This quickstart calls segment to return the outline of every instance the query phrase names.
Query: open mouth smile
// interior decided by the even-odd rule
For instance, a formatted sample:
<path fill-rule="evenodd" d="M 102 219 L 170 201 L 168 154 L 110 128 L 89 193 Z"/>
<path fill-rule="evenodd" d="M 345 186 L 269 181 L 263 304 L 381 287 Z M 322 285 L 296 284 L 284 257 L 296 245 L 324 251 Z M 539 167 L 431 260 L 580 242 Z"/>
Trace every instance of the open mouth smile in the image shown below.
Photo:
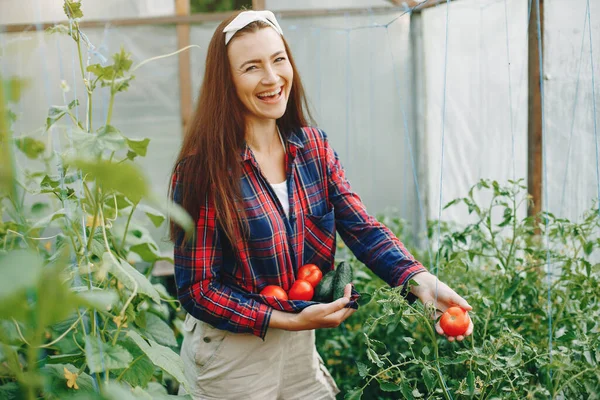
<path fill-rule="evenodd" d="M 266 103 L 270 104 L 278 102 L 283 96 L 283 85 L 278 88 L 268 92 L 264 92 L 256 95 L 257 98 L 263 102 Z"/>

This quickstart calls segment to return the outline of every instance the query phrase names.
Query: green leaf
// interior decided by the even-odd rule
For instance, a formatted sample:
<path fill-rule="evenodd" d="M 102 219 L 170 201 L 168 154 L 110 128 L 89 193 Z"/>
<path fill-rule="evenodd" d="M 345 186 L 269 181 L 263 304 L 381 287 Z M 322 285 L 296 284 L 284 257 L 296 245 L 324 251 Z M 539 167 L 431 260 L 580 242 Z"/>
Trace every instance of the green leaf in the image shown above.
<path fill-rule="evenodd" d="M 169 200 L 165 202 L 163 199 L 158 199 L 153 196 L 149 200 L 152 205 L 157 209 L 161 211 L 168 216 L 170 220 L 180 227 L 185 231 L 189 233 L 193 232 L 194 226 L 194 221 L 186 211 L 178 204 Z"/>
<path fill-rule="evenodd" d="M 133 63 L 131 59 L 131 53 L 125 51 L 124 47 L 121 47 L 120 53 L 115 53 L 113 56 L 114 63 L 114 67 L 118 74 L 118 76 L 123 76 L 123 72 L 129 71 Z"/>
<path fill-rule="evenodd" d="M 152 398 L 140 388 L 136 388 L 134 389 L 124 384 L 119 383 L 115 381 L 111 381 L 103 386 L 103 393 L 102 400 L 152 400 Z"/>
<path fill-rule="evenodd" d="M 406 400 L 414 400 L 414 397 L 412 393 L 412 389 L 410 387 L 407 383 L 403 382 L 400 389 L 402 391 L 401 392 Z"/>
<path fill-rule="evenodd" d="M 109 290 L 95 289 L 91 291 L 86 287 L 73 288 L 77 291 L 78 304 L 85 307 L 89 307 L 101 311 L 110 310 L 114 304 L 116 304 L 119 298 L 117 293 Z"/>
<path fill-rule="evenodd" d="M 53 398 L 63 398 L 62 394 L 65 393 L 86 392 L 90 392 L 94 390 L 93 381 L 90 375 L 84 372 L 80 373 L 78 368 L 68 362 L 67 364 L 46 364 L 41 370 L 42 374 L 47 378 L 47 383 L 50 386 L 46 388 L 46 391 L 55 395 Z M 71 373 L 77 373 L 78 375 L 75 382 L 80 389 L 68 388 L 67 383 L 67 379 L 65 376 L 65 368 Z"/>
<path fill-rule="evenodd" d="M 123 163 L 119 164 L 110 162 L 106 160 L 101 160 L 96 162 L 92 162 L 82 159 L 72 160 L 72 165 L 82 170 L 87 179 L 95 180 L 99 185 L 103 186 L 105 192 L 113 190 L 122 193 L 133 202 L 137 202 L 148 195 L 149 189 L 147 182 L 141 170 L 135 165 L 131 163 Z"/>
<path fill-rule="evenodd" d="M 111 82 L 115 74 L 114 69 L 112 65 L 107 66 L 103 66 L 100 64 L 89 65 L 86 69 L 87 71 L 92 73 L 103 82 Z"/>
<path fill-rule="evenodd" d="M 16 147 L 27 156 L 27 158 L 34 160 L 38 158 L 42 154 L 43 154 L 46 148 L 45 144 L 41 141 L 27 136 L 23 136 L 14 139 Z"/>
<path fill-rule="evenodd" d="M 85 359 L 85 353 L 81 352 L 79 353 L 69 354 L 49 355 L 46 359 L 46 365 L 51 364 L 64 364 L 68 363 L 73 364 L 78 363 Z"/>
<path fill-rule="evenodd" d="M 379 382 L 381 390 L 385 392 L 393 392 L 401 390 L 401 386 L 397 384 L 391 382 L 385 381 L 381 381 Z"/>
<path fill-rule="evenodd" d="M 592 252 L 594 247 L 594 242 L 592 241 L 590 241 L 586 243 L 583 248 L 584 249 L 584 253 L 589 256 Z"/>
<path fill-rule="evenodd" d="M 121 194 L 117 194 L 116 196 L 116 200 L 117 206 L 119 210 L 122 210 L 132 206 L 133 204 L 131 201 Z M 108 205 L 114 205 L 114 203 L 109 202 Z"/>
<path fill-rule="evenodd" d="M 67 26 L 63 24 L 56 24 L 56 25 L 49 27 L 45 30 L 46 33 L 51 34 L 62 34 L 69 35 L 70 37 L 71 32 L 70 28 Z"/>
<path fill-rule="evenodd" d="M 421 373 L 426 386 L 429 392 L 433 392 L 434 389 L 436 385 L 436 380 L 435 376 L 431 370 L 426 367 L 424 367 Z"/>
<path fill-rule="evenodd" d="M 8 400 L 18 400 L 22 398 L 22 392 L 18 383 L 14 382 L 10 382 L 0 386 L 0 398 Z"/>
<path fill-rule="evenodd" d="M 130 251 L 137 253 L 141 257 L 143 261 L 151 263 L 166 258 L 161 255 L 157 246 L 153 243 L 148 242 L 144 242 L 130 247 Z"/>
<path fill-rule="evenodd" d="M 0 279 L 0 318 L 10 319 L 12 317 L 19 319 L 27 312 L 27 305 L 28 303 L 26 293 L 27 289 L 34 288 L 38 283 L 42 269 L 42 260 L 34 254 L 21 250 L 17 250 L 0 257 L 0 269 L 2 272 L 2 279 Z"/>
<path fill-rule="evenodd" d="M 428 346 L 424 346 L 422 349 L 422 353 L 426 356 L 430 354 L 431 352 L 430 348 Z"/>
<path fill-rule="evenodd" d="M 521 278 L 514 278 L 514 279 L 510 287 L 509 287 L 504 291 L 503 298 L 504 301 L 508 300 L 517 290 L 518 289 L 521 282 Z"/>
<path fill-rule="evenodd" d="M 361 292 L 360 295 L 359 300 L 358 298 L 357 303 L 361 306 L 367 305 L 371 300 L 372 299 L 372 295 L 368 293 L 364 292 Z"/>
<path fill-rule="evenodd" d="M 160 227 L 166 219 L 165 215 L 159 211 L 151 207 L 146 205 L 140 204 L 137 208 L 141 211 L 145 213 L 146 215 L 151 221 L 156 228 Z"/>
<path fill-rule="evenodd" d="M 127 153 L 126 158 L 131 161 L 132 161 L 138 156 L 137 153 L 134 152 L 130 150 L 128 150 Z"/>
<path fill-rule="evenodd" d="M 455 199 L 446 204 L 443 208 L 443 210 L 444 210 L 461 201 L 463 199 L 458 198 L 456 199 Z"/>
<path fill-rule="evenodd" d="M 368 348 L 367 351 L 367 355 L 370 361 L 376 364 L 377 366 L 382 367 L 384 364 L 381 360 L 377 354 L 372 348 Z"/>
<path fill-rule="evenodd" d="M 153 363 L 175 378 L 179 383 L 183 385 L 189 394 L 190 389 L 184 371 L 184 365 L 179 355 L 167 347 L 162 346 L 151 340 L 145 341 L 139 334 L 134 331 L 129 331 L 127 334 L 140 348 L 150 359 Z"/>
<path fill-rule="evenodd" d="M 359 375 L 363 378 L 368 375 L 369 371 L 370 368 L 366 365 L 362 363 L 357 361 L 356 363 L 358 368 Z"/>
<path fill-rule="evenodd" d="M 13 295 L 23 290 L 36 285 L 42 268 L 42 260 L 36 255 L 23 250 L 18 250 L 11 252 L 4 256 L 0 257 L 0 269 L 2 272 L 2 279 L 0 279 L 0 302 Z"/>
<path fill-rule="evenodd" d="M 467 375 L 467 393 L 469 396 L 473 396 L 475 393 L 475 376 L 473 371 L 469 371 Z"/>
<path fill-rule="evenodd" d="M 362 388 L 354 388 L 354 389 L 346 393 L 344 397 L 345 400 L 359 400 L 362 398 L 363 390 Z"/>
<path fill-rule="evenodd" d="M 102 258 L 104 263 L 108 264 L 110 272 L 129 289 L 133 291 L 137 283 L 138 289 L 138 293 L 145 294 L 158 304 L 160 304 L 160 296 L 149 280 L 136 269 L 124 260 L 116 259 L 119 265 L 116 265 L 114 260 L 108 253 L 104 253 Z"/>
<path fill-rule="evenodd" d="M 46 130 L 49 130 L 52 125 L 62 118 L 65 114 L 69 113 L 72 109 L 79 105 L 79 101 L 76 99 L 71 102 L 66 106 L 51 106 L 49 110 L 48 115 L 46 122 Z"/>
<path fill-rule="evenodd" d="M 123 136 L 117 129 L 110 125 L 101 128 L 95 133 L 89 133 L 82 130 L 74 130 L 71 135 L 73 142 L 73 147 L 67 152 L 67 156 L 86 157 L 94 158 L 101 154 L 106 150 L 115 152 L 125 148 L 126 144 L 125 138 Z"/>
<path fill-rule="evenodd" d="M 70 19 L 74 19 L 81 18 L 83 17 L 83 13 L 81 10 L 81 3 L 80 1 L 72 0 L 65 0 L 63 7 L 66 16 Z"/>
<path fill-rule="evenodd" d="M 102 342 L 99 337 L 90 336 L 86 336 L 86 341 L 85 348 L 87 365 L 92 373 L 126 368 L 133 359 L 130 353 L 120 345 L 114 345 Z"/>
<path fill-rule="evenodd" d="M 143 333 L 148 339 L 151 339 L 160 344 L 171 347 L 177 347 L 178 344 L 174 333 L 172 329 L 168 324 L 155 314 L 148 312 L 146 316 L 146 328 Z"/>
<path fill-rule="evenodd" d="M 45 217 L 38 220 L 32 227 L 32 229 L 45 228 L 46 228 L 54 221 L 61 218 L 63 218 L 67 215 L 64 208 L 56 211 Z"/>
<path fill-rule="evenodd" d="M 140 156 L 144 157 L 147 153 L 147 149 L 150 142 L 150 138 L 134 139 L 127 138 L 126 140 L 127 144 L 132 152 Z"/>
<path fill-rule="evenodd" d="M 127 339 L 119 343 L 132 355 L 134 360 L 126 369 L 119 371 L 115 371 L 118 375 L 122 374 L 122 380 L 128 383 L 133 387 L 138 386 L 145 387 L 151 381 L 156 368 L 150 359 L 142 351 L 132 339 L 126 338 Z"/>

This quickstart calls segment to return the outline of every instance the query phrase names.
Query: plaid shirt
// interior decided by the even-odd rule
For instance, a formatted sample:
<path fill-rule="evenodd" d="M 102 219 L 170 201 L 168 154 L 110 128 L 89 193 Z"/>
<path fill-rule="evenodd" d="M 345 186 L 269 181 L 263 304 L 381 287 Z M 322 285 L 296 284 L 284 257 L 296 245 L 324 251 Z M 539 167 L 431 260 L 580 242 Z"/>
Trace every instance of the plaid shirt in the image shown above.
<path fill-rule="evenodd" d="M 285 216 L 283 209 L 271 186 L 261 173 L 257 162 L 248 146 L 242 150 L 243 175 L 241 179 L 243 202 L 249 227 L 249 235 L 235 243 L 239 257 L 234 256 L 232 245 L 226 238 L 217 221 L 213 202 L 209 198 L 198 211 L 195 238 L 182 247 L 183 232 L 175 243 L 175 275 L 179 299 L 184 309 L 193 316 L 218 328 L 234 332 L 249 332 L 264 339 L 273 308 L 288 312 L 297 312 L 314 303 L 302 301 L 281 301 L 257 294 L 267 285 L 277 285 L 288 291 L 294 282 L 297 270 L 309 262 L 318 265 L 325 273 L 333 269 L 336 246 L 336 230 L 355 256 L 392 287 L 404 285 L 415 274 L 424 270 L 389 229 L 368 214 L 358 195 L 352 190 L 336 153 L 329 144 L 325 133 L 318 129 L 306 127 L 289 133 L 286 139 L 286 158 L 288 190 L 290 206 L 289 217 Z M 173 175 L 174 201 L 181 202 L 181 182 L 177 174 Z"/>

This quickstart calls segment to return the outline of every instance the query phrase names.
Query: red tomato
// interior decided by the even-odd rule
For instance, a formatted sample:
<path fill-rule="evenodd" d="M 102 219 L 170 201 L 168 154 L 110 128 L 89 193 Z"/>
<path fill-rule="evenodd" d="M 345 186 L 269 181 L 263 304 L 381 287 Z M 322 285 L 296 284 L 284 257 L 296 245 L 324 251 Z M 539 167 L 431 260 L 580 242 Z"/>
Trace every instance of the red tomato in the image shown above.
<path fill-rule="evenodd" d="M 463 335 L 467 330 L 470 324 L 470 318 L 465 310 L 457 306 L 449 307 L 446 312 L 442 315 L 440 321 L 440 325 L 446 335 L 451 336 L 456 336 Z"/>
<path fill-rule="evenodd" d="M 284 289 L 276 285 L 267 285 L 260 293 L 261 295 L 268 296 L 272 296 L 280 300 L 288 300 L 288 296 Z"/>
<path fill-rule="evenodd" d="M 308 281 L 314 289 L 318 285 L 322 278 L 323 274 L 319 267 L 313 264 L 306 264 L 299 269 L 297 278 Z"/>
<path fill-rule="evenodd" d="M 300 279 L 295 281 L 293 285 L 289 291 L 289 300 L 299 300 L 310 301 L 314 294 L 314 290 L 312 286 L 308 281 Z"/>

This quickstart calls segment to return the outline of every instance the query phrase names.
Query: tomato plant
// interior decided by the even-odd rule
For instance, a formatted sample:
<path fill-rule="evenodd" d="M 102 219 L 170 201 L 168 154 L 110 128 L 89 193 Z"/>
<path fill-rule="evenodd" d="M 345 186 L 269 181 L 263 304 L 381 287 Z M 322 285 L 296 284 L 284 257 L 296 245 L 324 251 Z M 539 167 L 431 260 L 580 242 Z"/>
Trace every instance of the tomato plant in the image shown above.
<path fill-rule="evenodd" d="M 447 309 L 443 314 L 440 319 L 440 325 L 445 334 L 449 336 L 457 336 L 462 335 L 466 332 L 468 328 L 470 323 L 470 319 L 467 312 L 463 309 L 459 307 L 455 306 Z"/>
<path fill-rule="evenodd" d="M 260 293 L 261 295 L 268 296 L 272 296 L 280 300 L 288 300 L 288 296 L 284 289 L 279 286 L 275 285 L 267 285 Z"/>
<path fill-rule="evenodd" d="M 441 222 L 438 239 L 438 221 L 430 221 L 428 232 L 431 249 L 416 247 L 404 221 L 393 214 L 379 215 L 377 219 L 394 231 L 415 257 L 426 265 L 439 264 L 438 277 L 467 300 L 474 310 L 468 313 L 474 324 L 474 333 L 462 342 L 451 342 L 435 332 L 430 309 L 419 302 L 408 303 L 399 290 L 390 288 L 340 245 L 336 257 L 350 263 L 355 274 L 353 282 L 358 291 L 372 294 L 373 300 L 348 319 L 339 328 L 317 330 L 317 347 L 346 399 L 497 399 L 510 400 L 533 399 L 593 399 L 600 393 L 600 332 L 597 328 L 600 313 L 600 243 L 600 221 L 597 204 L 593 204 L 578 220 L 570 220 L 545 212 L 534 217 L 524 217 L 524 207 L 530 199 L 521 180 L 502 184 L 489 180 L 481 180 L 463 197 L 452 201 L 447 207 L 465 207 L 472 217 L 463 224 Z"/>
<path fill-rule="evenodd" d="M 308 301 L 312 300 L 314 293 L 314 289 L 312 285 L 308 281 L 300 279 L 300 280 L 295 281 L 293 285 L 290 289 L 288 295 L 290 300 L 301 300 Z"/>
<path fill-rule="evenodd" d="M 321 280 L 323 276 L 322 272 L 320 268 L 314 264 L 307 264 L 303 266 L 298 270 L 297 278 L 308 281 L 314 289 L 318 285 Z"/>

